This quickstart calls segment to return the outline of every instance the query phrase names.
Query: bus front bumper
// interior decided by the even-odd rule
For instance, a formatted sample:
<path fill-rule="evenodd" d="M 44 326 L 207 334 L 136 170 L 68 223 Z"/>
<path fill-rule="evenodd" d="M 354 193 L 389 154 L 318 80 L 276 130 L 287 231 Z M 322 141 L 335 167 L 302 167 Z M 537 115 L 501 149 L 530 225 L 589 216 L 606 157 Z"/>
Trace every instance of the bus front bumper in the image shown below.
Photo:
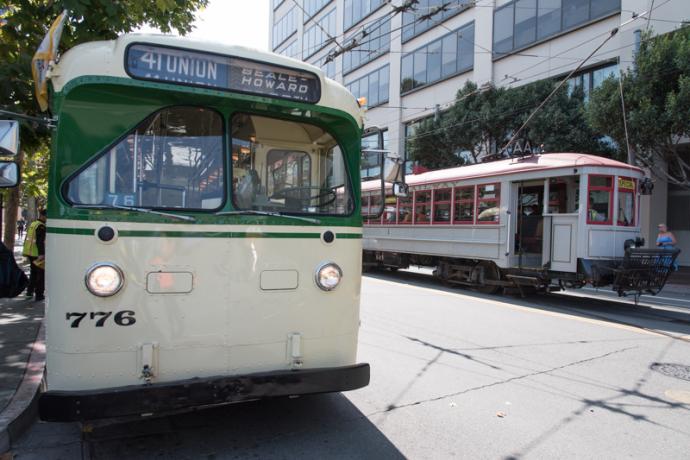
<path fill-rule="evenodd" d="M 350 366 L 260 373 L 239 376 L 198 378 L 172 382 L 79 391 L 48 391 L 42 394 L 39 400 L 39 415 L 41 420 L 59 422 L 95 420 L 105 418 L 181 412 L 207 406 L 219 405 L 266 398 L 312 394 L 353 390 L 368 385 L 370 377 L 370 364 L 363 363 Z"/>

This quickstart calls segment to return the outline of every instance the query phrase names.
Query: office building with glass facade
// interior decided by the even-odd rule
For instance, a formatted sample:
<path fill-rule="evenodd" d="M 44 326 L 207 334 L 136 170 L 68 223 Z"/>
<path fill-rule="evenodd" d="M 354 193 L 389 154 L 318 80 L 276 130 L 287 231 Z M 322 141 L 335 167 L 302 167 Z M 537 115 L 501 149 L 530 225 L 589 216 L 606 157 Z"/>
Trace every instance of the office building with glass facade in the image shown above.
<path fill-rule="evenodd" d="M 451 0 L 386 1 L 379 0 L 271 0 L 270 29 L 272 51 L 312 63 L 349 89 L 355 96 L 367 98 L 367 124 L 385 130 L 386 148 L 401 153 L 405 152 L 406 140 L 412 136 L 422 120 L 451 106 L 458 90 L 468 81 L 505 87 L 515 87 L 539 80 L 564 78 L 601 44 L 615 27 L 620 29 L 567 83 L 572 88 L 580 86 L 586 96 L 607 77 L 631 66 L 643 31 L 650 27 L 656 33 L 667 33 L 690 19 L 690 2 L 686 0 Z M 656 237 L 656 223 L 669 221 L 682 247 L 681 264 L 690 266 L 690 220 L 671 217 L 690 215 L 690 192 L 666 186 L 662 178 L 655 178 L 657 185 L 645 209 L 643 234 L 652 242 Z M 651 8 L 649 14 L 630 20 Z"/>

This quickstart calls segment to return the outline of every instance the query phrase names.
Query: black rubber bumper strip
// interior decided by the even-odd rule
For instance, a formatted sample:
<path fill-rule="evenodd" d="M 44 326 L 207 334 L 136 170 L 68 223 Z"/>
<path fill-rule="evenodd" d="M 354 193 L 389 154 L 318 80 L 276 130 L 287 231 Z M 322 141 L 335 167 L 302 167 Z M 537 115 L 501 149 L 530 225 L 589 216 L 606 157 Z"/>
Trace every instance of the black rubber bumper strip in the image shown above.
<path fill-rule="evenodd" d="M 165 383 L 158 383 L 81 391 L 46 391 L 39 398 L 39 415 L 41 420 L 58 422 L 83 421 L 143 414 L 156 414 L 189 410 L 205 406 L 211 406 L 274 397 L 346 391 L 367 386 L 371 377 L 369 364 L 364 363 L 350 366 L 260 373 L 239 376 L 198 378 Z"/>

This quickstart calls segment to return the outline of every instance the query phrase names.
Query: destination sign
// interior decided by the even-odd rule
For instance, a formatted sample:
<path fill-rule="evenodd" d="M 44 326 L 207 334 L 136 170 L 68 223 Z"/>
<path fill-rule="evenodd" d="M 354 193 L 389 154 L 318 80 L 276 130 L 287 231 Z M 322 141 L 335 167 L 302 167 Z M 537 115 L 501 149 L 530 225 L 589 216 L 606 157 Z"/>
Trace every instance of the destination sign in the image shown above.
<path fill-rule="evenodd" d="M 634 190 L 635 188 L 635 184 L 633 180 L 631 179 L 626 178 L 622 177 L 618 177 L 618 185 L 619 189 L 625 189 Z"/>
<path fill-rule="evenodd" d="M 125 63 L 127 73 L 134 78 L 168 82 L 214 88 L 312 103 L 318 102 L 320 98 L 320 82 L 315 74 L 295 69 L 238 58 L 180 49 L 140 44 L 133 44 L 128 49 Z"/>

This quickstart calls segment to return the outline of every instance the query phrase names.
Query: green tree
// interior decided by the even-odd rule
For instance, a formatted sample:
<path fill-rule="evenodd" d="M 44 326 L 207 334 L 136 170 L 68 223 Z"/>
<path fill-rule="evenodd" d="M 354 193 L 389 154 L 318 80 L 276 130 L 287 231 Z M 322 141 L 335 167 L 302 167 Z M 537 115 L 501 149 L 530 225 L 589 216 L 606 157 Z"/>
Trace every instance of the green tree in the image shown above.
<path fill-rule="evenodd" d="M 451 140 L 451 138 L 448 134 L 448 125 L 447 116 L 441 116 L 439 117 L 434 117 L 424 120 L 417 128 L 414 134 L 408 142 L 408 151 L 410 152 L 412 160 L 429 169 L 440 169 L 458 166 L 464 164 L 464 159 L 456 154 L 457 150 Z"/>
<path fill-rule="evenodd" d="M 524 123 L 532 112 L 553 90 L 557 82 L 549 79 L 514 88 L 496 88 L 492 86 L 480 88 L 470 81 L 458 91 L 454 105 L 442 115 L 441 121 L 426 122 L 418 129 L 409 145 L 412 159 L 431 169 L 450 166 L 448 161 L 455 157 L 454 152 L 468 152 L 475 163 L 484 155 L 501 154 L 505 156 L 507 152 L 501 152 L 511 137 Z M 587 122 L 583 92 L 577 89 L 570 94 L 565 85 L 554 96 L 532 119 L 519 137 L 530 140 L 534 144 L 543 145 L 545 150 L 551 152 L 584 152 L 611 156 L 612 150 L 601 134 L 591 129 Z"/>
<path fill-rule="evenodd" d="M 636 55 L 634 66 L 623 74 L 621 81 L 609 79 L 593 92 L 588 108 L 588 119 L 593 127 L 611 136 L 619 145 L 627 147 L 620 88 L 622 83 L 628 128 L 628 140 L 635 154 L 636 163 L 650 168 L 674 184 L 690 188 L 690 157 L 683 154 L 680 144 L 688 142 L 684 137 L 690 134 L 690 26 L 686 26 L 671 33 L 659 36 L 648 33 L 642 38 L 640 48 Z M 668 169 L 662 168 L 663 163 L 667 165 Z"/>
<path fill-rule="evenodd" d="M 183 35 L 193 29 L 194 14 L 198 9 L 207 5 L 208 0 L 51 0 L 45 1 L 23 0 L 7 0 L 0 9 L 0 93 L 0 109 L 32 116 L 42 117 L 33 94 L 33 81 L 31 73 L 31 60 L 52 22 L 63 10 L 67 10 L 70 16 L 63 30 L 60 50 L 64 50 L 83 42 L 116 38 L 119 34 L 129 32 L 143 25 L 151 25 L 165 32 L 176 31 Z M 23 177 L 26 181 L 22 187 L 24 193 L 45 196 L 47 180 L 47 153 L 51 132 L 42 124 L 24 120 L 21 125 L 21 151 L 16 160 L 25 166 Z M 10 247 L 14 245 L 14 230 L 20 195 L 20 189 L 14 189 L 8 193 L 6 204 L 4 243 Z"/>

